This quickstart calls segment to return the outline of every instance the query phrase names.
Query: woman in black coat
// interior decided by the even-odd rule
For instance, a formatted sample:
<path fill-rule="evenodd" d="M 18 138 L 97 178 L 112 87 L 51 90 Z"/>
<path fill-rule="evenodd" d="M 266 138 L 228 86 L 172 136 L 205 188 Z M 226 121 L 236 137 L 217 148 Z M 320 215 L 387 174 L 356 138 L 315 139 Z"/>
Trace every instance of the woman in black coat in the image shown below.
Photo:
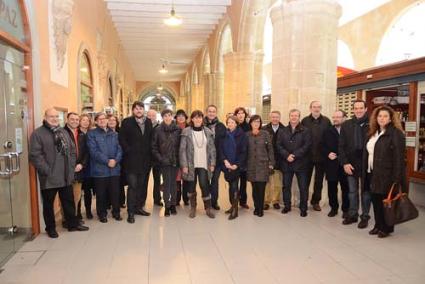
<path fill-rule="evenodd" d="M 369 183 L 372 195 L 372 201 L 375 219 L 375 226 L 368 234 L 376 235 L 380 238 L 386 237 L 395 230 L 392 226 L 388 226 L 385 222 L 383 207 L 383 202 L 393 184 L 400 186 L 402 191 L 406 193 L 406 189 L 405 152 L 405 137 L 398 116 L 390 106 L 380 106 L 373 111 L 370 121 L 370 128 L 366 148 L 363 157 L 363 174 L 365 183 Z"/>
<path fill-rule="evenodd" d="M 264 205 L 265 189 L 271 172 L 274 168 L 275 163 L 274 158 L 273 143 L 272 145 L 271 137 L 267 131 L 261 129 L 262 121 L 260 115 L 253 115 L 250 119 L 249 123 L 252 130 L 247 133 L 248 141 L 247 172 L 247 179 L 251 182 L 252 188 L 252 193 L 254 204 L 254 216 L 263 217 L 264 213 Z"/>

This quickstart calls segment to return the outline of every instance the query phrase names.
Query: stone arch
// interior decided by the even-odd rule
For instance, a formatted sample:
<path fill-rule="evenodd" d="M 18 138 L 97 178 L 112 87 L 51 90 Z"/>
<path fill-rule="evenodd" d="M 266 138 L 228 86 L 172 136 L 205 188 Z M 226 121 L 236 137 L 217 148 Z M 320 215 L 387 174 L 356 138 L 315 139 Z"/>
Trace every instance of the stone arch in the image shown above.
<path fill-rule="evenodd" d="M 144 88 L 139 92 L 138 99 L 146 104 L 146 109 L 153 107 L 158 111 L 162 111 L 162 107 L 158 108 L 159 104 L 164 107 L 171 108 L 174 112 L 176 109 L 177 103 L 176 101 L 177 95 L 174 89 L 166 84 L 162 84 L 163 88 L 161 91 L 157 90 L 157 85 L 158 84 L 154 83 L 149 85 Z M 151 101 L 154 103 L 150 106 Z"/>
<path fill-rule="evenodd" d="M 401 10 L 392 20 L 386 28 L 384 33 L 382 35 L 376 54 L 374 65 L 383 65 L 399 61 L 425 56 L 425 40 L 424 42 L 425 32 L 422 26 L 425 26 L 425 19 L 423 16 L 425 13 L 425 1 L 417 1 Z"/>

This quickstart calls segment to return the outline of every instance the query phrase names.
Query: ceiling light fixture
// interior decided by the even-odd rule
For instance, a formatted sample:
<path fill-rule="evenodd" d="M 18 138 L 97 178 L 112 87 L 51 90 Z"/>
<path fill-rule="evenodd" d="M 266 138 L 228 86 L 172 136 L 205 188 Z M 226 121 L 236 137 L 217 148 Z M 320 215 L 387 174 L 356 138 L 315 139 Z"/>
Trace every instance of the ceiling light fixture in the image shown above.
<path fill-rule="evenodd" d="M 179 26 L 182 24 L 182 19 L 176 15 L 174 7 L 174 3 L 172 1 L 172 7 L 170 12 L 170 16 L 168 18 L 164 19 L 164 22 L 166 25 L 174 27 Z"/>
<path fill-rule="evenodd" d="M 168 69 L 166 68 L 165 64 L 162 64 L 162 66 L 160 70 L 159 69 L 159 73 L 164 74 L 168 73 Z"/>
<path fill-rule="evenodd" d="M 160 84 L 157 86 L 157 90 L 159 90 L 159 91 L 163 90 L 163 88 L 162 84 Z"/>

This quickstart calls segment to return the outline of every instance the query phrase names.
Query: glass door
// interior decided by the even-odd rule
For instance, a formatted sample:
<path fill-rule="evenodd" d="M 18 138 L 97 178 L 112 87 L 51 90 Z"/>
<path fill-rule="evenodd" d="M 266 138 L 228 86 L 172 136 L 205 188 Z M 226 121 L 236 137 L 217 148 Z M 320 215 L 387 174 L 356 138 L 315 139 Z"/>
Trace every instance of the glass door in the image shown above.
<path fill-rule="evenodd" d="M 27 102 L 25 74 L 23 71 L 24 54 L 0 41 L 0 265 L 22 246 L 24 242 L 31 236 L 32 232 L 31 227 L 30 194 L 29 181 L 27 133 Z"/>

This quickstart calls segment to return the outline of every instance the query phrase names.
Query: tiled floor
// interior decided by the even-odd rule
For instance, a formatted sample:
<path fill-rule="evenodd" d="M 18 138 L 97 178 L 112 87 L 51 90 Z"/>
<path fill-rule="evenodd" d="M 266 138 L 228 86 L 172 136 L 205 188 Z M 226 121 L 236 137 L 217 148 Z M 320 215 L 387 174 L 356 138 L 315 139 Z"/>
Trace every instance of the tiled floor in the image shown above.
<path fill-rule="evenodd" d="M 425 210 L 421 210 L 421 215 L 417 220 L 398 226 L 394 235 L 386 239 L 379 239 L 368 235 L 366 230 L 360 230 L 353 226 L 341 226 L 341 217 L 327 218 L 327 206 L 321 213 L 309 211 L 308 218 L 301 218 L 297 209 L 284 216 L 279 211 L 269 210 L 262 219 L 252 215 L 252 210 L 241 210 L 239 218 L 230 222 L 222 210 L 214 220 L 207 218 L 199 207 L 196 219 L 188 219 L 188 208 L 180 207 L 177 216 L 163 218 L 163 210 L 155 207 L 151 217 L 138 217 L 132 226 L 125 221 L 118 222 L 112 219 L 105 225 L 95 221 L 87 221 L 91 231 L 71 233 L 59 231 L 60 237 L 52 241 L 43 234 L 25 245 L 4 267 L 4 271 L 0 275 L 0 283 L 173 283 L 212 283 L 216 284 L 233 283 L 362 283 L 425 283 Z M 227 196 L 223 192 L 221 204 L 227 204 Z"/>

